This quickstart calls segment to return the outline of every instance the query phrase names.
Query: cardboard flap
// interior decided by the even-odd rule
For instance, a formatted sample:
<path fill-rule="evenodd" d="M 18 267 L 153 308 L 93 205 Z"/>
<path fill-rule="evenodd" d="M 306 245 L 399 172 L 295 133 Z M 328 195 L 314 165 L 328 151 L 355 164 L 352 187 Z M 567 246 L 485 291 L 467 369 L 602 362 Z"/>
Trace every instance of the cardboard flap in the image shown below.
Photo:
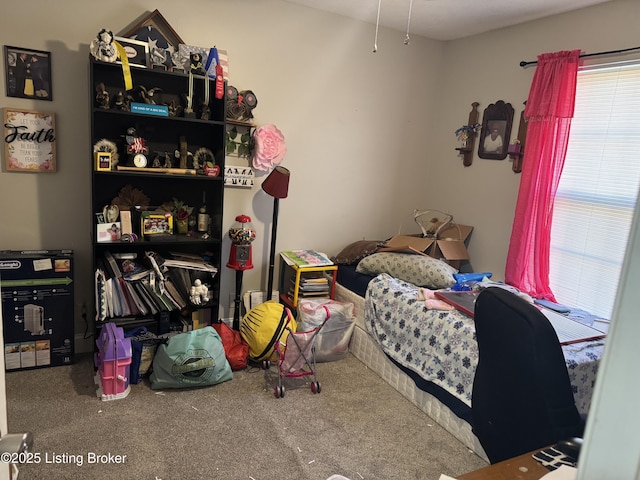
<path fill-rule="evenodd" d="M 452 223 L 443 229 L 439 233 L 439 240 L 450 240 L 448 239 L 459 240 L 465 242 L 472 231 L 473 227 L 471 226 Z"/>
<path fill-rule="evenodd" d="M 403 253 L 420 255 L 424 256 L 428 256 L 427 254 L 412 247 L 408 245 L 403 245 L 399 246 L 383 247 L 377 249 L 376 252 L 386 252 Z"/>
<path fill-rule="evenodd" d="M 386 242 L 386 247 L 406 248 L 410 247 L 421 252 L 426 252 L 433 243 L 434 243 L 435 239 L 431 238 L 412 235 L 396 235 Z"/>
<path fill-rule="evenodd" d="M 424 237 L 420 234 L 400 235 L 396 235 L 385 243 L 386 250 L 378 249 L 378 251 L 407 251 L 408 253 L 412 250 L 426 254 L 435 258 L 443 258 L 448 261 L 465 260 L 469 260 L 470 257 L 465 245 L 465 242 L 473 230 L 472 226 L 456 224 L 451 224 L 440 231 L 440 237 L 436 242 L 436 238 Z"/>
<path fill-rule="evenodd" d="M 437 243 L 439 249 L 442 253 L 443 257 L 448 260 L 467 260 L 470 258 L 467 250 L 465 246 L 463 241 L 455 240 L 438 240 Z"/>

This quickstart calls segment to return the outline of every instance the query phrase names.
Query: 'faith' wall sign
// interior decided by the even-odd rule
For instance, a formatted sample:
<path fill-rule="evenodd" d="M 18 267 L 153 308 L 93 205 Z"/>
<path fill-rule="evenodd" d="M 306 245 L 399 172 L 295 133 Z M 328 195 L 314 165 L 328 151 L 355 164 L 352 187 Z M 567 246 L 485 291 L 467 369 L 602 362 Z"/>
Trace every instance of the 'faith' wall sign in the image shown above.
<path fill-rule="evenodd" d="M 56 172 L 56 142 L 55 117 L 54 113 L 10 108 L 4 108 L 3 123 L 4 127 L 3 134 L 6 171 L 37 172 Z"/>

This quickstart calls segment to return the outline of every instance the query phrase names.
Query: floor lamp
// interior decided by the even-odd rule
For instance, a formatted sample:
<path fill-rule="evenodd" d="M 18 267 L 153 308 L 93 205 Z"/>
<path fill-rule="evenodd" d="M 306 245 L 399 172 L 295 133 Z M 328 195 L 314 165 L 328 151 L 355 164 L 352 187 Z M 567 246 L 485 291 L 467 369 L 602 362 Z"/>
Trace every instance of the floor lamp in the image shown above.
<path fill-rule="evenodd" d="M 266 193 L 274 198 L 270 254 L 267 293 L 267 300 L 271 300 L 273 288 L 273 282 L 275 263 L 276 242 L 279 199 L 286 198 L 288 194 L 288 190 L 290 174 L 289 170 L 281 166 L 276 166 L 263 182 L 261 187 Z"/>

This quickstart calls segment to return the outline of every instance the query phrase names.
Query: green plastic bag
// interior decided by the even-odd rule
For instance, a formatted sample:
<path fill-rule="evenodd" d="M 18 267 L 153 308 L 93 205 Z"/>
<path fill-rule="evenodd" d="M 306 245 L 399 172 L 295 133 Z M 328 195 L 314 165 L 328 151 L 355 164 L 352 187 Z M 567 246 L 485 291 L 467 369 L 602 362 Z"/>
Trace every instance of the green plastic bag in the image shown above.
<path fill-rule="evenodd" d="M 211 326 L 179 334 L 171 337 L 166 343 L 159 346 L 154 357 L 150 380 L 152 389 L 187 388 L 214 385 L 232 379 L 233 375 L 231 368 L 226 358 L 223 346 L 219 335 Z"/>

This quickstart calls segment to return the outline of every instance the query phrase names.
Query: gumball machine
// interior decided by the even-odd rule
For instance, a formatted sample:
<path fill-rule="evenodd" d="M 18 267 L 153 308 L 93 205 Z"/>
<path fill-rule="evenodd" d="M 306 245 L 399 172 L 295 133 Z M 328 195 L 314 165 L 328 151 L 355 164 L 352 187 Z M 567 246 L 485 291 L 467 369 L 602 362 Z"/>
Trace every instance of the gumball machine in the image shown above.
<path fill-rule="evenodd" d="M 251 223 L 251 218 L 246 215 L 240 215 L 235 218 L 235 222 L 229 230 L 229 236 L 232 242 L 229 259 L 226 266 L 237 271 L 253 269 L 251 243 L 255 240 L 256 232 Z"/>
<path fill-rule="evenodd" d="M 227 267 L 236 270 L 236 290 L 234 304 L 235 306 L 234 311 L 233 328 L 239 331 L 240 323 L 240 319 L 242 279 L 244 270 L 253 269 L 252 258 L 252 250 L 251 243 L 255 240 L 256 232 L 251 222 L 251 218 L 246 215 L 240 215 L 235 218 L 235 222 L 229 230 L 229 236 L 232 242 Z"/>

